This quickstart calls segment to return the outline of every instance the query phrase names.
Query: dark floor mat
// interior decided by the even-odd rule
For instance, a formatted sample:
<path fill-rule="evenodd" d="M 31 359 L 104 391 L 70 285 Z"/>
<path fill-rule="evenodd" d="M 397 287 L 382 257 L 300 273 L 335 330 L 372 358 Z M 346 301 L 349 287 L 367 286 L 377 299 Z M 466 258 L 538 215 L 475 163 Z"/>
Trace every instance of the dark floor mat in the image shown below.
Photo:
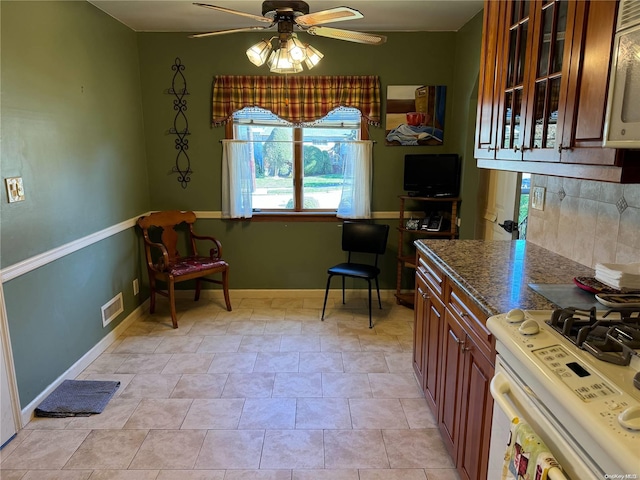
<path fill-rule="evenodd" d="M 101 413 L 120 385 L 120 381 L 99 381 L 77 380 L 64 380 L 35 410 L 35 416 L 42 417 L 54 417 L 87 416 L 94 414 Z"/>

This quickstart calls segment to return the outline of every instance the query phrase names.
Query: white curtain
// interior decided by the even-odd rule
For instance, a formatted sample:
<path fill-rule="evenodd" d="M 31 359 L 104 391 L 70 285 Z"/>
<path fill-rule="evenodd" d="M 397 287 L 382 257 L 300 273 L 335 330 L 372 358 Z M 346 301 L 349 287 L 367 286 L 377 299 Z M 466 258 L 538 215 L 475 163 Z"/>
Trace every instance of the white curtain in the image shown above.
<path fill-rule="evenodd" d="M 228 140 L 222 140 L 223 149 L 222 168 L 222 214 L 223 218 L 252 218 L 252 194 L 253 188 L 252 161 L 251 148 L 249 143 L 240 141 Z"/>
<path fill-rule="evenodd" d="M 371 218 L 372 165 L 372 159 L 373 141 L 356 141 L 345 144 L 346 150 L 344 157 L 343 178 L 343 187 L 341 199 L 337 212 L 337 217 L 349 219 L 366 219 Z"/>

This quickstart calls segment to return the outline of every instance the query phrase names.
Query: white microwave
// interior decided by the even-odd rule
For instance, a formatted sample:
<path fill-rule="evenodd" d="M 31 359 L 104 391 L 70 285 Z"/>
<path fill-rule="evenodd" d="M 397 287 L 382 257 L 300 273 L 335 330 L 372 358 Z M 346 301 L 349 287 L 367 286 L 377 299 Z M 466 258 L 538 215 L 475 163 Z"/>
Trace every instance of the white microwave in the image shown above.
<path fill-rule="evenodd" d="M 610 77 L 608 99 L 605 122 L 604 147 L 640 149 L 640 0 L 621 0 L 619 8 Z"/>

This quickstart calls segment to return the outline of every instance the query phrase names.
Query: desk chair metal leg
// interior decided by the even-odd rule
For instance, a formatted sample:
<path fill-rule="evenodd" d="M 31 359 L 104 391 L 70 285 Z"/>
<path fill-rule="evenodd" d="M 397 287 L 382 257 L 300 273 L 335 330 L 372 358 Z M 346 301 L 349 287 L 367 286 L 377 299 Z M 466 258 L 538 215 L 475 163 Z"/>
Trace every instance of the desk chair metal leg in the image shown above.
<path fill-rule="evenodd" d="M 324 300 L 322 313 L 321 318 L 322 322 L 324 319 L 324 317 L 327 300 L 330 284 L 332 277 L 332 275 L 329 275 L 327 282 Z"/>
<path fill-rule="evenodd" d="M 379 284 L 377 276 L 375 279 L 377 293 L 379 305 L 379 308 L 382 309 L 380 293 L 379 288 Z"/>
<path fill-rule="evenodd" d="M 372 313 L 371 308 L 372 310 L 371 302 L 372 304 L 371 291 L 371 281 L 367 278 L 368 284 L 368 296 L 369 316 L 369 326 L 370 330 L 373 327 L 372 322 Z"/>
<path fill-rule="evenodd" d="M 343 306 L 345 303 L 345 278 L 346 277 L 342 276 L 342 300 Z"/>

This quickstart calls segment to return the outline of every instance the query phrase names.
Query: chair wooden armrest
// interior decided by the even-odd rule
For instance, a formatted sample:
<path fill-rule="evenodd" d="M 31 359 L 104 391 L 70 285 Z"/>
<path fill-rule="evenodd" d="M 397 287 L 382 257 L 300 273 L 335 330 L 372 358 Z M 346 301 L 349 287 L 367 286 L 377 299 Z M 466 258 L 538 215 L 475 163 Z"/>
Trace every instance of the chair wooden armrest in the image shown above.
<path fill-rule="evenodd" d="M 208 240 L 214 243 L 216 247 L 209 249 L 209 256 L 213 259 L 222 258 L 222 246 L 221 242 L 212 236 L 208 236 L 198 235 L 193 232 L 191 232 L 192 239 L 203 240 Z M 197 254 L 197 249 L 194 241 L 192 250 L 196 256 Z"/>
<path fill-rule="evenodd" d="M 144 237 L 145 249 L 148 250 L 146 257 L 147 267 L 157 272 L 161 272 L 165 270 L 169 264 L 169 257 L 168 252 L 165 246 L 161 243 L 152 242 L 150 239 Z M 162 258 L 156 263 L 153 262 L 153 256 L 151 253 L 152 248 L 158 249 L 162 255 Z"/>

